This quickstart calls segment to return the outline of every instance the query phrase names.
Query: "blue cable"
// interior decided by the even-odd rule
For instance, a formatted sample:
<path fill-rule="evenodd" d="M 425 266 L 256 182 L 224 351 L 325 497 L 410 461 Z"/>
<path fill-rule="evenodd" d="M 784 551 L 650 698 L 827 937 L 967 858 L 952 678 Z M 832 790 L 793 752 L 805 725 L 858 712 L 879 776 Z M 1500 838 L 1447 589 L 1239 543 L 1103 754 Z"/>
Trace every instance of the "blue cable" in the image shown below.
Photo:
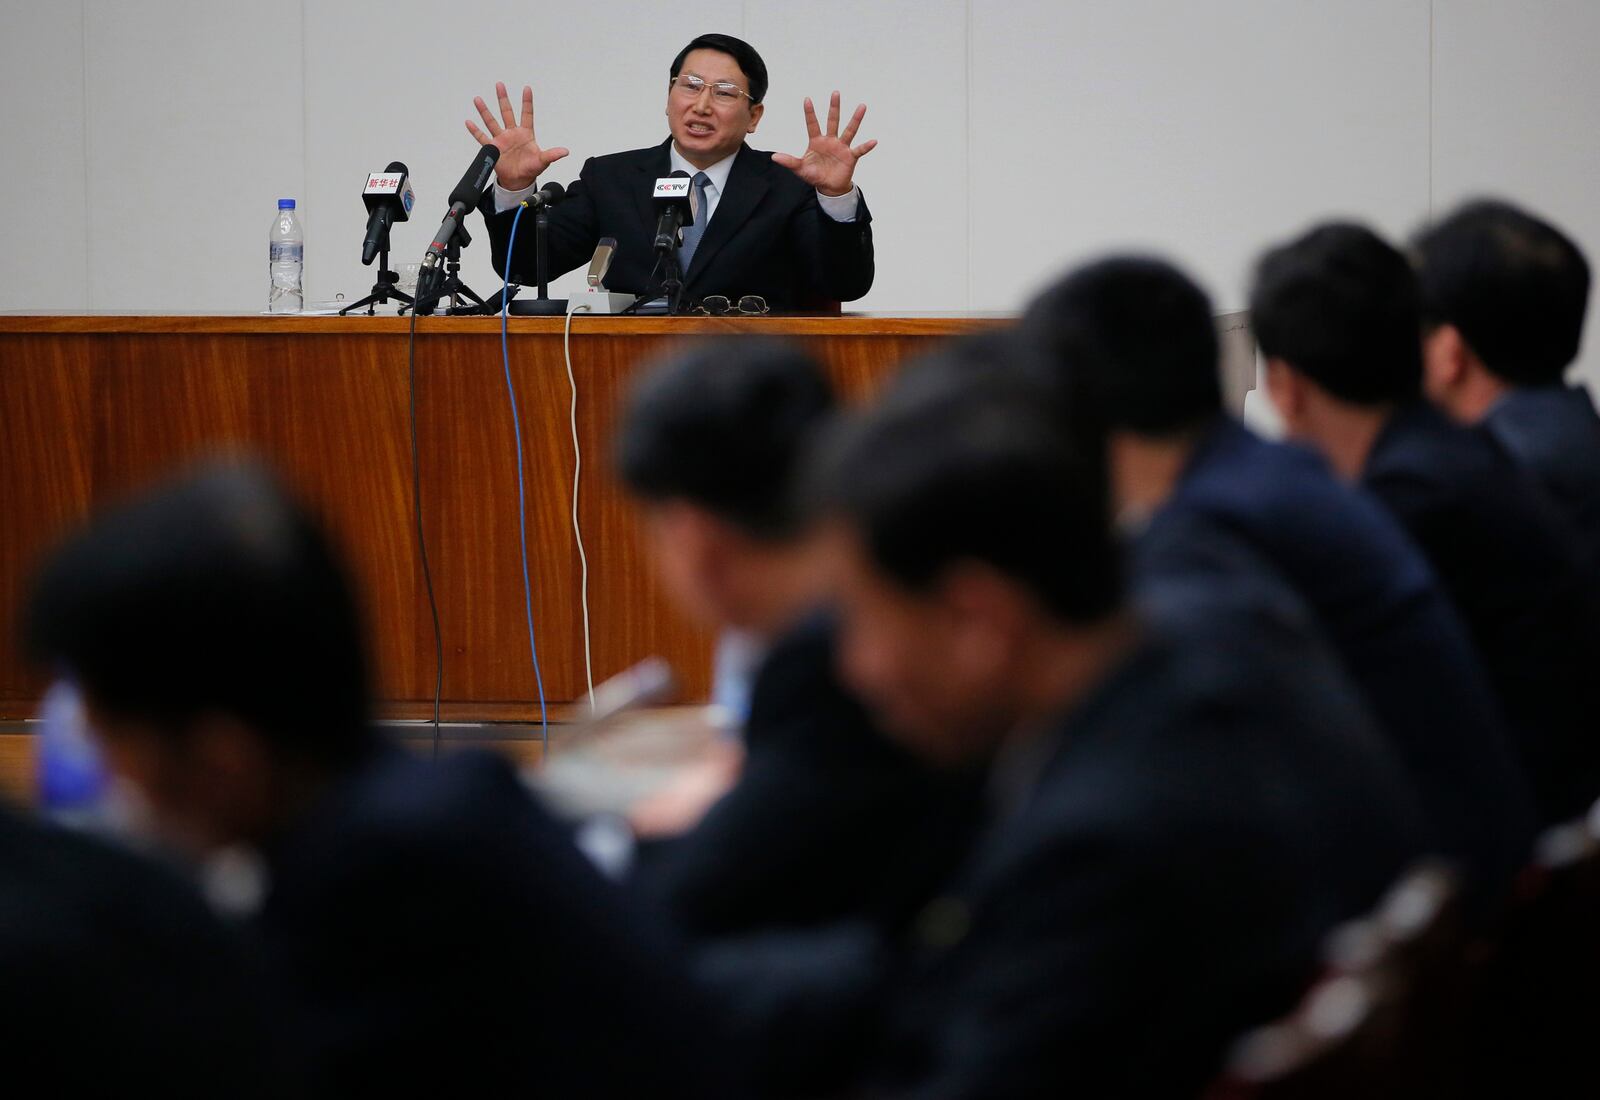
<path fill-rule="evenodd" d="M 525 599 L 525 608 L 532 663 L 538 692 L 542 738 L 542 755 L 548 757 L 548 718 L 546 700 L 536 646 L 534 625 L 531 607 L 531 585 L 529 577 L 523 454 L 516 395 L 510 369 L 507 330 L 510 295 L 504 287 L 502 291 L 501 328 L 502 354 L 505 378 L 511 410 L 517 451 L 517 471 L 522 570 Z M 514 217 L 507 249 L 504 284 L 509 287 L 513 249 L 518 225 L 526 204 L 521 204 Z"/>

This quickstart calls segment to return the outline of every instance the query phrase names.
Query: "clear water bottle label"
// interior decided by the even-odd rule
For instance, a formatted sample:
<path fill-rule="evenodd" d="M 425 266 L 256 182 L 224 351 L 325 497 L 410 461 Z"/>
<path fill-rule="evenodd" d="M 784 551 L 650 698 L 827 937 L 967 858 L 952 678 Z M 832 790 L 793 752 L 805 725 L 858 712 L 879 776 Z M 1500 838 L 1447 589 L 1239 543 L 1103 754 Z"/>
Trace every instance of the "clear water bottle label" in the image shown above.
<path fill-rule="evenodd" d="M 303 254 L 303 244 L 294 242 L 271 242 L 269 246 L 270 263 L 297 263 L 302 262 Z"/>

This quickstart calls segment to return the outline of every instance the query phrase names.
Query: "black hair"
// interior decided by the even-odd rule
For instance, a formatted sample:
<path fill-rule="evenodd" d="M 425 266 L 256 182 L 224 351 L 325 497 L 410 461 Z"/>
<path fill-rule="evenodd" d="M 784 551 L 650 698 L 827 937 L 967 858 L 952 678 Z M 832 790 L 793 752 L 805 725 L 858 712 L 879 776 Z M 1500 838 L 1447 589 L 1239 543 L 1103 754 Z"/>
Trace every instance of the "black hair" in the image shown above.
<path fill-rule="evenodd" d="M 712 33 L 699 35 L 687 44 L 675 57 L 670 68 L 669 79 L 674 79 L 679 75 L 687 55 L 698 49 L 714 50 L 731 56 L 744 74 L 749 84 L 748 91 L 753 105 L 763 102 L 768 86 L 768 75 L 766 66 L 760 55 L 751 45 L 740 39 L 729 35 Z"/>
<path fill-rule="evenodd" d="M 630 395 L 619 436 L 618 462 L 622 478 L 635 495 L 650 501 L 682 500 L 703 508 L 755 537 L 778 540 L 793 534 L 805 521 L 796 483 L 819 430 L 834 414 L 835 396 L 821 364 L 797 346 L 776 340 L 721 338 L 700 343 L 648 372 Z"/>
<path fill-rule="evenodd" d="M 217 712 L 242 721 L 281 751 L 307 759 L 338 761 L 367 743 L 367 674 L 356 602 L 328 542 L 269 474 L 256 465 L 209 465 L 102 515 L 59 547 L 41 567 L 24 614 L 24 646 L 34 660 L 73 679 L 94 703 L 123 718 L 146 721 L 173 735 L 202 714 Z"/>
<path fill-rule="evenodd" d="M 1099 621 L 1122 605 L 1121 556 L 1112 532 L 1103 446 L 1076 434 L 1059 414 L 1052 392 L 1040 382 L 1018 371 L 975 371 L 959 350 L 946 349 L 909 363 L 879 403 L 832 429 L 816 463 L 817 494 L 825 510 L 856 529 L 877 569 L 907 591 L 929 592 L 952 567 L 966 560 L 992 567 L 1030 592 L 1055 619 L 1073 625 Z"/>
<path fill-rule="evenodd" d="M 1504 201 L 1478 200 L 1466 204 L 1413 238 L 1413 251 L 1421 288 L 1424 319 L 1428 325 L 1450 324 L 1455 327 L 1488 370 L 1513 385 L 1558 384 L 1580 348 L 1590 288 L 1590 267 L 1578 246 L 1555 226 Z"/>
<path fill-rule="evenodd" d="M 1251 298 L 1252 324 L 1264 355 L 1282 360 L 1338 398 L 1359 405 L 1408 402 L 1420 396 L 1422 373 L 1420 297 L 1416 277 L 1406 257 L 1371 230 L 1357 224 L 1336 222 L 1322 225 L 1266 253 L 1257 266 Z"/>
<path fill-rule="evenodd" d="M 1158 258 L 1110 257 L 1074 271 L 1042 291 L 1025 310 L 1023 330 L 1058 377 L 1068 399 L 1092 404 L 1109 427 L 1154 436 L 1167 436 L 1213 420 L 1222 413 L 1223 401 L 1218 371 L 1219 352 L 1211 304 L 1199 286 L 1171 264 Z"/>

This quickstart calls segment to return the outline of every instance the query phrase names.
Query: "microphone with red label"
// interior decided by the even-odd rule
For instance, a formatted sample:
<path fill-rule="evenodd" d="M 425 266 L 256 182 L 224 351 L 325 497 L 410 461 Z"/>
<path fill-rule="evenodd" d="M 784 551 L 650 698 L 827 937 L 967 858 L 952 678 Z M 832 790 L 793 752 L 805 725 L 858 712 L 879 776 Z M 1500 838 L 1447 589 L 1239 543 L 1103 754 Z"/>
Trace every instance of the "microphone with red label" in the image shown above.
<path fill-rule="evenodd" d="M 395 160 L 382 172 L 369 175 L 363 192 L 363 200 L 369 214 L 362 256 L 363 265 L 370 266 L 380 251 L 387 251 L 387 242 L 390 225 L 408 220 L 415 199 L 406 164 Z"/>

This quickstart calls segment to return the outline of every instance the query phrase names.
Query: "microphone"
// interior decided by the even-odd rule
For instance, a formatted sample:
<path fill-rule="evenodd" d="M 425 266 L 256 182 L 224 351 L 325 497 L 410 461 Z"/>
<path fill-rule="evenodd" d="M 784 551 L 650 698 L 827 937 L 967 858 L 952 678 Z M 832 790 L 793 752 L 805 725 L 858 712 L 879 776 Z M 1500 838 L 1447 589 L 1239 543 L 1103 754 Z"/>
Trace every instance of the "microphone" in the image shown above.
<path fill-rule="evenodd" d="M 677 248 L 681 227 L 693 224 L 694 218 L 690 198 L 691 178 L 688 173 L 680 169 L 667 176 L 656 179 L 653 195 L 659 214 L 657 227 L 653 246 L 655 251 L 669 253 Z"/>
<path fill-rule="evenodd" d="M 578 295 L 569 300 L 569 312 L 581 312 L 597 315 L 621 314 L 629 311 L 637 302 L 634 294 L 612 293 L 605 288 L 604 281 L 615 258 L 617 247 L 617 239 L 605 236 L 599 240 L 587 272 L 586 285 Z"/>
<path fill-rule="evenodd" d="M 566 192 L 563 186 L 558 182 L 551 182 L 540 189 L 525 200 L 532 208 L 551 207 L 556 205 L 566 197 Z"/>
<path fill-rule="evenodd" d="M 616 238 L 604 237 L 599 241 L 587 273 L 586 283 L 590 288 L 603 289 L 603 281 L 613 261 L 617 243 Z"/>
<path fill-rule="evenodd" d="M 484 145 L 462 179 L 451 192 L 449 209 L 422 262 L 422 268 L 426 271 L 434 268 L 458 230 L 462 218 L 475 208 L 500 156 L 500 150 L 492 145 Z"/>
<path fill-rule="evenodd" d="M 363 193 L 363 200 L 369 214 L 362 256 L 363 265 L 370 266 L 380 250 L 386 247 L 385 241 L 391 224 L 406 221 L 414 204 L 414 193 L 405 163 L 394 161 L 382 172 L 369 175 Z"/>
<path fill-rule="evenodd" d="M 662 657 L 647 658 L 611 678 L 595 688 L 593 710 L 580 724 L 578 732 L 588 732 L 634 709 L 667 702 L 679 686 L 671 667 Z"/>

